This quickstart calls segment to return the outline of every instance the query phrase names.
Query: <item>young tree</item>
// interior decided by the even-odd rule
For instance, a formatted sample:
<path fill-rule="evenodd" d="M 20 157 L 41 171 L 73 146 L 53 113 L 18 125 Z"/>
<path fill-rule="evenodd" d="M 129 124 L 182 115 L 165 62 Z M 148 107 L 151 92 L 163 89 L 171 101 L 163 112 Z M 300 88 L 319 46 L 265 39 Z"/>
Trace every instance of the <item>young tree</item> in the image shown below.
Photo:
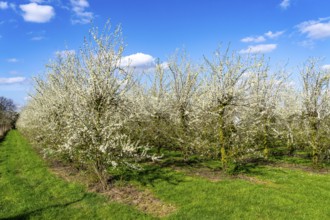
<path fill-rule="evenodd" d="M 330 109 L 330 89 L 329 85 L 330 81 L 330 73 L 324 70 L 319 67 L 319 61 L 314 59 L 310 59 L 305 64 L 303 68 L 300 72 L 302 78 L 303 86 L 302 96 L 303 104 L 303 116 L 305 119 L 305 129 L 307 134 L 309 146 L 312 151 L 312 160 L 314 165 L 316 166 L 319 164 L 322 152 L 324 148 L 328 148 L 325 140 L 329 135 L 329 127 L 328 121 L 330 114 L 329 107 Z"/>
<path fill-rule="evenodd" d="M 140 159 L 146 157 L 145 149 L 135 142 L 125 133 L 127 122 L 131 114 L 131 108 L 125 94 L 132 86 L 132 69 L 122 65 L 121 60 L 124 49 L 120 26 L 109 34 L 110 27 L 108 23 L 101 34 L 96 27 L 90 31 L 90 39 L 85 41 L 83 48 L 77 53 L 66 53 L 50 64 L 46 76 L 37 78 L 35 88 L 36 92 L 31 101 L 23 111 L 19 124 L 21 129 L 28 130 L 32 128 L 32 137 L 45 148 L 49 149 L 49 152 L 66 156 L 72 161 L 86 168 L 95 175 L 105 190 L 108 186 L 108 169 L 126 166 L 133 168 L 138 168 L 135 162 Z"/>
<path fill-rule="evenodd" d="M 233 133 L 234 116 L 244 104 L 244 94 L 246 93 L 247 79 L 244 75 L 250 67 L 247 62 L 249 60 L 244 60 L 241 56 L 234 52 L 230 53 L 228 48 L 222 55 L 220 49 L 216 51 L 212 61 L 206 58 L 205 59 L 205 63 L 209 70 L 210 76 L 207 82 L 208 87 L 206 87 L 206 97 L 209 115 L 215 116 L 215 125 L 217 129 L 217 140 L 220 146 L 221 160 L 224 169 L 226 169 L 228 161 L 228 157 L 230 149 L 230 140 Z"/>
<path fill-rule="evenodd" d="M 271 73 L 270 72 L 268 64 L 265 62 L 263 57 L 257 59 L 251 71 L 249 78 L 249 85 L 248 96 L 250 120 L 250 130 L 253 135 L 254 133 L 254 144 L 262 148 L 264 158 L 268 159 L 270 149 L 274 143 L 274 137 L 279 137 L 279 132 L 276 128 L 276 125 L 279 118 L 276 111 L 282 98 L 282 92 L 284 89 L 284 83 L 287 77 L 283 72 L 279 71 Z"/>
<path fill-rule="evenodd" d="M 296 87 L 299 85 L 288 82 L 283 84 L 283 86 L 280 91 L 280 101 L 277 106 L 275 115 L 277 116 L 277 121 L 276 125 L 283 139 L 283 144 L 286 144 L 289 156 L 293 156 L 295 151 L 302 143 L 303 138 L 304 134 L 302 126 L 302 116 L 301 118 L 302 112 L 302 103 L 301 97 Z"/>
<path fill-rule="evenodd" d="M 170 83 L 171 91 L 171 96 L 170 105 L 172 106 L 175 120 L 176 120 L 176 127 L 177 139 L 182 150 L 184 155 L 184 158 L 187 159 L 188 155 L 192 153 L 193 149 L 192 141 L 195 137 L 194 132 L 195 131 L 194 126 L 192 122 L 194 118 L 195 105 L 194 101 L 199 98 L 200 98 L 199 93 L 200 86 L 199 77 L 200 68 L 192 64 L 188 57 L 187 53 L 183 50 L 182 52 L 178 51 L 172 56 L 168 62 L 168 68 L 170 73 L 171 79 Z"/>
<path fill-rule="evenodd" d="M 129 99 L 134 109 L 132 112 L 133 116 L 131 121 L 131 125 L 133 132 L 133 136 L 142 141 L 143 144 L 147 144 L 157 148 L 158 153 L 160 153 L 161 149 L 175 147 L 174 134 L 173 130 L 174 124 L 171 114 L 172 114 L 172 107 L 170 104 L 170 81 L 165 64 L 157 62 L 153 71 L 153 72 L 143 75 L 145 81 L 146 81 L 144 85 L 136 84 L 129 95 Z"/>

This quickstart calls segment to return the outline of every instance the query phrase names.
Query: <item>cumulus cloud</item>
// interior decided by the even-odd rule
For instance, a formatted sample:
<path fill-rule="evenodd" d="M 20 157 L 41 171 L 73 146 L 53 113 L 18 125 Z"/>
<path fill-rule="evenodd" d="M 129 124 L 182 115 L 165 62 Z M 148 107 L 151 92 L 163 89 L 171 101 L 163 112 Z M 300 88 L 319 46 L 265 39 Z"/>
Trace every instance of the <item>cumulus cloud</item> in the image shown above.
<path fill-rule="evenodd" d="M 330 17 L 326 18 L 322 18 L 318 20 L 305 21 L 296 26 L 300 32 L 300 33 L 305 34 L 308 38 L 313 39 L 318 39 L 329 38 L 330 36 Z"/>
<path fill-rule="evenodd" d="M 21 83 L 25 81 L 27 79 L 24 77 L 12 77 L 8 78 L 0 78 L 0 84 L 12 84 Z"/>
<path fill-rule="evenodd" d="M 9 8 L 9 6 L 8 2 L 6 2 L 0 1 L 0 9 L 4 10 Z"/>
<path fill-rule="evenodd" d="M 286 10 L 290 5 L 290 0 L 282 0 L 281 4 L 280 2 L 280 7 L 284 10 Z"/>
<path fill-rule="evenodd" d="M 121 60 L 121 66 L 128 66 L 135 68 L 147 68 L 154 67 L 155 65 L 155 58 L 150 55 L 142 53 L 136 53 L 128 56 L 124 56 Z"/>
<path fill-rule="evenodd" d="M 127 67 L 134 69 L 134 72 L 137 73 L 143 73 L 141 72 L 148 73 L 153 73 L 155 70 L 156 66 L 158 63 L 154 57 L 148 54 L 140 53 L 136 53 L 134 54 L 122 57 L 120 64 L 120 66 L 124 68 Z M 160 66 L 165 69 L 168 69 L 168 62 L 159 63 Z"/>
<path fill-rule="evenodd" d="M 36 3 L 31 3 L 27 4 L 21 5 L 19 7 L 23 12 L 22 17 L 23 15 L 24 20 L 28 22 L 43 23 L 49 22 L 55 15 L 55 12 L 53 7 L 48 5 L 40 5 Z"/>
<path fill-rule="evenodd" d="M 71 6 L 72 6 L 72 10 L 74 13 L 74 15 L 72 21 L 73 24 L 85 24 L 90 23 L 94 16 L 92 12 L 86 11 L 87 8 L 89 8 L 89 2 L 86 0 L 70 0 Z"/>
<path fill-rule="evenodd" d="M 278 31 L 274 33 L 271 31 L 269 31 L 264 34 L 264 35 L 271 39 L 273 39 L 277 38 L 283 34 L 285 32 L 283 31 Z"/>
<path fill-rule="evenodd" d="M 250 46 L 246 49 L 244 49 L 240 51 L 238 52 L 242 54 L 253 53 L 267 53 L 271 52 L 277 48 L 277 44 L 260 44 L 258 45 Z"/>
<path fill-rule="evenodd" d="M 270 39 L 275 39 L 281 36 L 284 32 L 285 31 L 279 31 L 275 32 L 269 31 L 259 36 L 252 36 L 246 37 L 241 39 L 241 42 L 248 43 L 259 43 L 263 42 L 267 40 L 267 38 Z"/>
<path fill-rule="evenodd" d="M 18 59 L 16 58 L 11 58 L 7 59 L 7 62 L 11 63 L 15 63 L 18 62 Z"/>
<path fill-rule="evenodd" d="M 325 64 L 327 65 L 323 65 L 322 68 L 324 70 L 330 71 L 330 64 Z"/>
<path fill-rule="evenodd" d="M 266 41 L 265 37 L 261 36 L 254 37 L 250 36 L 251 37 L 246 37 L 242 39 L 241 38 L 241 42 L 247 43 L 251 42 L 258 43 Z"/>

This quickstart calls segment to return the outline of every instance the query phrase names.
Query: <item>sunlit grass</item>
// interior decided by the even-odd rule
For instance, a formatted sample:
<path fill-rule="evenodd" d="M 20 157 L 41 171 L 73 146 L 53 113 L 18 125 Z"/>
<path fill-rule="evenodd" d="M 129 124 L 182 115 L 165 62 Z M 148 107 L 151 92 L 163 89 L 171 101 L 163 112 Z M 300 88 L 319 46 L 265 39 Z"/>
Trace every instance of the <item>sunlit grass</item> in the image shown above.
<path fill-rule="evenodd" d="M 205 177 L 186 174 L 182 171 L 175 171 L 170 168 L 164 168 L 161 163 L 156 166 L 150 165 L 144 171 L 128 173 L 125 180 L 137 186 L 151 190 L 155 196 L 165 202 L 175 205 L 177 211 L 164 218 L 171 219 L 330 219 L 330 174 L 323 174 L 270 166 L 251 168 L 248 174 L 244 174 L 243 178 L 224 176 L 213 182 Z M 86 192 L 85 187 L 75 184 L 66 182 L 50 173 L 42 159 L 38 156 L 26 141 L 15 131 L 11 131 L 6 138 L 0 145 L 0 218 L 23 219 L 148 219 L 153 217 L 138 211 L 133 207 L 108 201 L 105 197 L 95 194 Z M 218 162 L 209 162 L 205 165 L 217 168 Z M 193 166 L 189 168 L 194 170 Z"/>
<path fill-rule="evenodd" d="M 109 202 L 106 198 L 87 192 L 84 187 L 76 184 L 66 182 L 51 174 L 48 170 L 44 163 L 17 131 L 11 131 L 6 138 L 0 145 L 0 219 L 4 218 L 15 219 L 119 219 L 150 218 L 144 214 L 137 211 L 133 208 L 128 206 Z"/>

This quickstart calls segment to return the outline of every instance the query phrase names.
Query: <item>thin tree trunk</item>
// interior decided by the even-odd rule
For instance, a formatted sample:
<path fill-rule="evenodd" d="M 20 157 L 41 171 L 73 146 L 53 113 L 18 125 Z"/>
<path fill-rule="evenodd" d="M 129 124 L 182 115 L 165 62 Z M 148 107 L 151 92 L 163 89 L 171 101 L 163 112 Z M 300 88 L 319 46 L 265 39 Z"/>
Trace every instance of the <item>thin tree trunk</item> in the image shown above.
<path fill-rule="evenodd" d="M 269 156 L 269 124 L 268 120 L 266 120 L 264 128 L 264 133 L 263 137 L 264 137 L 263 143 L 264 147 L 263 154 L 265 159 L 268 160 Z"/>
<path fill-rule="evenodd" d="M 228 163 L 227 156 L 227 152 L 225 140 L 225 134 L 224 127 L 225 129 L 224 122 L 224 107 L 222 106 L 220 106 L 219 113 L 219 117 L 218 121 L 219 125 L 219 131 L 218 135 L 220 148 L 221 157 L 221 161 L 223 169 L 226 170 L 227 168 Z"/>
<path fill-rule="evenodd" d="M 103 191 L 107 190 L 108 188 L 107 180 L 106 179 L 103 174 L 103 173 L 100 169 L 100 167 L 96 164 L 93 166 L 94 170 L 94 171 L 101 184 Z"/>
<path fill-rule="evenodd" d="M 311 124 L 312 134 L 311 140 L 312 154 L 312 161 L 314 166 L 317 167 L 319 164 L 319 145 L 317 135 L 318 137 L 319 128 L 318 119 L 314 116 L 309 120 L 311 120 Z M 313 114 L 315 115 L 317 114 Z"/>

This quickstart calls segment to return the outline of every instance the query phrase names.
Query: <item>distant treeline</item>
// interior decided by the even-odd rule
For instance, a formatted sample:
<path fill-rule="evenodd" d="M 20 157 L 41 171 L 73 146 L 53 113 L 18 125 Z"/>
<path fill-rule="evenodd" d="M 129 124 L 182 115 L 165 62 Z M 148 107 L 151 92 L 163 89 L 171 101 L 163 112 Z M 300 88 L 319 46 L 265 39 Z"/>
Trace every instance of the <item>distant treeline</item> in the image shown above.
<path fill-rule="evenodd" d="M 5 133 L 10 129 L 15 127 L 15 124 L 18 117 L 18 113 L 16 111 L 16 106 L 12 100 L 1 96 L 0 99 L 0 138 L 2 138 Z"/>

